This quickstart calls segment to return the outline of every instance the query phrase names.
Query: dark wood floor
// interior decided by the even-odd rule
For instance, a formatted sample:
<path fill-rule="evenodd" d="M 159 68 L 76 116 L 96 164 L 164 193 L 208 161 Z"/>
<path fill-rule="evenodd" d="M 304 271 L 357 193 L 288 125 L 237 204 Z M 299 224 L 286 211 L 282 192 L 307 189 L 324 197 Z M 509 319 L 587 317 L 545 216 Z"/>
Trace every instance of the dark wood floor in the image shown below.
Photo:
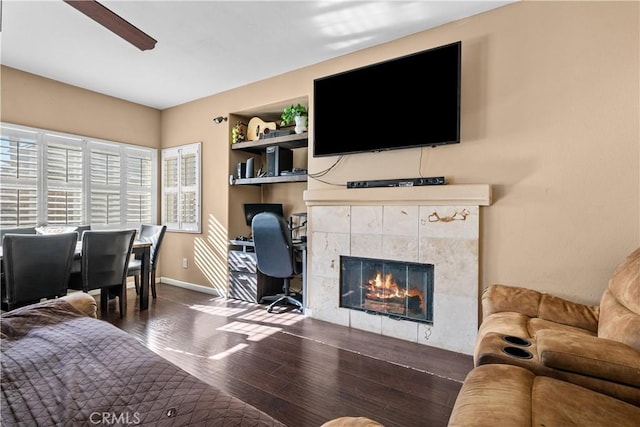
<path fill-rule="evenodd" d="M 135 301 L 135 291 L 129 291 L 128 310 L 124 319 L 120 319 L 114 304 L 110 313 L 101 317 L 133 335 L 151 349 L 195 376 L 253 405 L 292 427 L 315 427 L 338 416 L 364 416 L 378 421 L 387 427 L 446 426 L 463 379 L 472 367 L 472 357 L 335 325 L 303 316 L 297 312 L 268 314 L 264 306 L 221 298 L 172 286 L 158 284 L 158 299 L 152 301 L 148 310 L 140 312 Z"/>

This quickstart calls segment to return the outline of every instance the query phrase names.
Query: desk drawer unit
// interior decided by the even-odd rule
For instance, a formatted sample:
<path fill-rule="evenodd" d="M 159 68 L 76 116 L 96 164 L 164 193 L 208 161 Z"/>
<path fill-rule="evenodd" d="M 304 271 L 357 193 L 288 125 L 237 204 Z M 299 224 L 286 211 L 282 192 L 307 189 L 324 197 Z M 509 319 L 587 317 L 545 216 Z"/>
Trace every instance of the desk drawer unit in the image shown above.
<path fill-rule="evenodd" d="M 257 263 L 256 256 L 254 252 L 237 251 L 231 250 L 229 253 L 228 259 L 229 271 L 234 272 L 257 273 Z"/>
<path fill-rule="evenodd" d="M 229 277 L 229 298 L 258 303 L 263 296 L 274 295 L 282 292 L 283 280 L 274 278 L 261 274 L 257 269 L 257 265 L 255 253 L 250 252 L 230 250 L 228 255 Z"/>

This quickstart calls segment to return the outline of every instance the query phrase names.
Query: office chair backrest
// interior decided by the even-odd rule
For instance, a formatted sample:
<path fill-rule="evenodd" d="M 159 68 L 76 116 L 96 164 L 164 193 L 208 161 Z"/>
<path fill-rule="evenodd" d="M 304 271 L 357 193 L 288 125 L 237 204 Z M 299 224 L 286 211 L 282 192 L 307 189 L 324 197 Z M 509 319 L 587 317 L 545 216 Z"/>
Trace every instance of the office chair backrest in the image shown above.
<path fill-rule="evenodd" d="M 157 259 L 162 241 L 166 230 L 166 225 L 149 225 L 143 224 L 142 226 L 141 224 L 138 240 L 144 242 L 151 242 L 150 255 L 150 263 L 152 267 L 155 267 L 157 263 Z"/>
<path fill-rule="evenodd" d="M 43 298 L 52 298 L 66 295 L 77 239 L 77 232 L 60 234 L 46 235 L 14 234 L 5 234 L 3 241 L 3 262 L 6 291 L 6 300 L 9 309 L 36 302 Z"/>
<path fill-rule="evenodd" d="M 123 284 L 126 277 L 128 264 L 135 236 L 135 230 L 103 231 L 94 231 L 88 230 L 84 232 L 82 243 L 82 249 L 81 270 L 83 291 L 119 285 Z"/>
<path fill-rule="evenodd" d="M 270 212 L 263 212 L 253 217 L 252 224 L 252 233 L 256 256 L 258 269 L 265 275 L 277 278 L 287 278 L 296 273 L 296 268 L 293 255 L 293 248 L 291 240 L 291 235 L 286 222 L 282 217 Z"/>

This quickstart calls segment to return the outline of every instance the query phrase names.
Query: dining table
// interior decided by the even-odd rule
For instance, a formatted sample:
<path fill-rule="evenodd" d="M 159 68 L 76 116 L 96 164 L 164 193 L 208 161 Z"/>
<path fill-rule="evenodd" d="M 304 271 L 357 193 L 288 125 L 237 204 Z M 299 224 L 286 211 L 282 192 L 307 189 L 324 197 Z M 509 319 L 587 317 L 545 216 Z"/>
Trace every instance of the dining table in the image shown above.
<path fill-rule="evenodd" d="M 141 261 L 141 276 L 139 293 L 138 297 L 139 301 L 139 309 L 144 310 L 148 309 L 149 303 L 149 299 L 150 285 L 149 281 L 151 265 L 150 266 L 151 242 L 145 241 L 135 240 L 133 244 L 132 253 L 136 255 Z M 82 241 L 78 241 L 76 245 L 74 258 L 77 260 L 81 259 L 82 255 Z M 2 262 L 3 256 L 3 249 L 1 244 L 0 246 L 0 263 Z"/>

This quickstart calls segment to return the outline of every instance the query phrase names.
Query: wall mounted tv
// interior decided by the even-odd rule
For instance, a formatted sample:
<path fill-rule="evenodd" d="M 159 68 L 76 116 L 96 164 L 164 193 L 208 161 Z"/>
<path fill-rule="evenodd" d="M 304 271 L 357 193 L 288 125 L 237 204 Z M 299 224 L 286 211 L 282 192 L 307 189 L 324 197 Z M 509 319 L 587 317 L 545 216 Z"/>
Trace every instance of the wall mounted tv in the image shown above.
<path fill-rule="evenodd" d="M 460 143 L 461 55 L 461 41 L 450 44 L 314 80 L 314 104 L 313 108 L 314 156 L 317 157 L 426 146 Z"/>

